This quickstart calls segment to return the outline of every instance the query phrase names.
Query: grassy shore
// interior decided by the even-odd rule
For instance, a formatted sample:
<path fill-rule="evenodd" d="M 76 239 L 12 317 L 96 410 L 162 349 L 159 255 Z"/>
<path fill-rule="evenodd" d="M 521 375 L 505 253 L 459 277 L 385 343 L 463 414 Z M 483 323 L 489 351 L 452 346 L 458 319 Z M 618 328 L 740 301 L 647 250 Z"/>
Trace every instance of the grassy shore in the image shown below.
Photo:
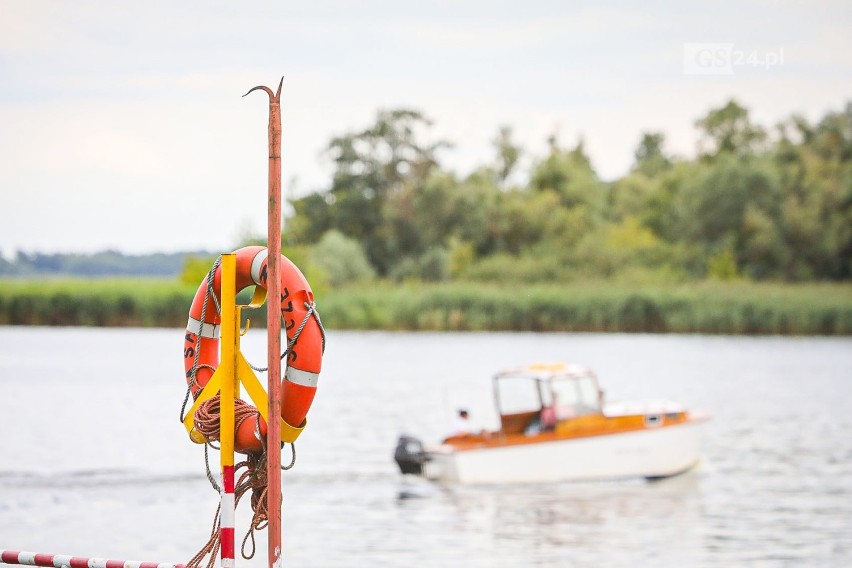
<path fill-rule="evenodd" d="M 155 279 L 123 279 L 48 279 L 37 281 L 11 280 L 0 280 L 0 324 L 24 325 L 93 326 L 179 327 L 185 325 L 190 303 L 197 287 L 184 285 L 175 280 Z"/>
<path fill-rule="evenodd" d="M 394 285 L 389 283 L 375 283 L 331 291 L 316 299 L 325 325 L 331 329 L 381 329 L 392 330 L 661 332 L 738 334 L 852 335 L 852 284 L 824 284 L 730 283 L 710 282 L 634 287 L 604 282 L 561 285 L 508 286 L 459 283 Z M 163 280 L 145 279 L 0 281 L 0 325 L 46 325 L 183 327 L 196 287 Z M 264 322 L 264 309 L 250 313 L 256 324 Z"/>

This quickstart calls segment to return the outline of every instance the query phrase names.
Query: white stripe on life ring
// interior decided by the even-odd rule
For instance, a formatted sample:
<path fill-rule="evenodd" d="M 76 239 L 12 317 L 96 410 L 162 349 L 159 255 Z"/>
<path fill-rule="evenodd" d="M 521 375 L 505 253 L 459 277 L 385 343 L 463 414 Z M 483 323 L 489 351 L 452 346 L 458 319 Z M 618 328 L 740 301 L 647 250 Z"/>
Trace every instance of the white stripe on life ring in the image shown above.
<path fill-rule="evenodd" d="M 187 327 L 187 331 L 193 334 L 199 335 L 202 337 L 207 338 L 218 339 L 221 325 L 217 324 L 213 324 L 206 322 L 203 323 L 199 320 L 195 319 L 190 316 L 188 319 Z M 201 326 L 201 331 L 199 334 L 199 326 Z"/>
<path fill-rule="evenodd" d="M 260 280 L 260 272 L 263 261 L 267 259 L 268 255 L 268 249 L 264 248 L 256 254 L 252 261 L 251 268 L 251 277 L 253 282 L 258 285 L 261 285 Z"/>
<path fill-rule="evenodd" d="M 288 367 L 285 373 L 286 380 L 299 385 L 308 387 L 317 388 L 319 374 L 301 370 L 292 367 Z"/>

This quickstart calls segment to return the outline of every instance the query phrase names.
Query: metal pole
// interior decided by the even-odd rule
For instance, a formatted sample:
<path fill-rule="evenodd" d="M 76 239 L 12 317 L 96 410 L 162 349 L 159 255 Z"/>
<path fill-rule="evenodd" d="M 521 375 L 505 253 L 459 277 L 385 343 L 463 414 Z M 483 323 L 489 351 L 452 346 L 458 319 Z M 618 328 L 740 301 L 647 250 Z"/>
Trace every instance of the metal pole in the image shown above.
<path fill-rule="evenodd" d="M 269 155 L 268 170 L 268 251 L 267 282 L 268 298 L 267 303 L 268 337 L 268 396 L 267 465 L 268 559 L 269 568 L 278 568 L 281 564 L 281 473 L 280 465 L 281 437 L 280 427 L 281 407 L 280 393 L 281 389 L 281 295 L 280 272 L 281 218 L 281 132 L 280 95 L 283 82 L 282 78 L 276 93 L 264 86 L 253 87 L 249 93 L 257 89 L 266 91 L 270 99 L 268 134 Z"/>

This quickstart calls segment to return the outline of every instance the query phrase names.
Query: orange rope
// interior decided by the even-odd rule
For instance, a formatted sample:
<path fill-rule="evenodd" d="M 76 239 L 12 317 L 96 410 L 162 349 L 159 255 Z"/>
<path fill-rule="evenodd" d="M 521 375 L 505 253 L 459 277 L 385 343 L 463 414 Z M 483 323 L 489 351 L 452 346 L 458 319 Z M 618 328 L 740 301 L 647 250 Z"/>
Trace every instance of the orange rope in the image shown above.
<path fill-rule="evenodd" d="M 251 490 L 251 506 L 254 513 L 251 524 L 242 543 L 241 552 L 244 559 L 251 559 L 256 551 L 254 531 L 265 529 L 268 523 L 266 453 L 265 448 L 259 452 L 247 452 L 247 459 L 235 465 L 235 476 L 238 469 L 247 468 L 239 477 L 235 485 L 235 508 L 246 491 Z M 220 433 L 219 412 L 219 404 L 220 398 L 218 394 L 200 405 L 194 416 L 196 430 L 204 436 L 208 443 L 219 440 Z M 220 545 L 220 505 L 216 511 L 210 537 L 208 541 L 201 549 L 187 564 L 187 568 L 199 568 L 205 556 L 210 555 L 206 568 L 214 568 Z M 235 398 L 235 429 L 238 429 L 244 420 L 253 416 L 259 421 L 259 413 L 256 408 L 239 398 Z M 251 553 L 247 555 L 245 549 L 249 538 L 251 538 Z"/>
<path fill-rule="evenodd" d="M 216 394 L 215 396 L 201 403 L 195 413 L 194 418 L 195 429 L 204 436 L 208 443 L 219 440 L 220 434 L 220 395 Z M 256 417 L 260 414 L 255 407 L 239 398 L 234 398 L 234 415 L 235 431 L 239 428 L 244 420 L 251 417 Z"/>

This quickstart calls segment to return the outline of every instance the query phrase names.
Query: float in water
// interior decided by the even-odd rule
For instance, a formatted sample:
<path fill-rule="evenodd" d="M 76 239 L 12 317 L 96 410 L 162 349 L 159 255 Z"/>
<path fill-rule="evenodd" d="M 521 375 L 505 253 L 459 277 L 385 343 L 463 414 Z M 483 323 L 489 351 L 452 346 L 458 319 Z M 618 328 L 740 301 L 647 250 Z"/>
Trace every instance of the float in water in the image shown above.
<path fill-rule="evenodd" d="M 700 428 L 708 415 L 689 411 L 683 405 L 669 401 L 606 403 L 595 374 L 587 368 L 561 363 L 547 363 L 506 370 L 496 374 L 493 381 L 496 409 L 500 419 L 500 428 L 495 431 L 470 432 L 452 435 L 436 446 L 425 446 L 416 438 L 404 435 L 399 438 L 394 457 L 402 473 L 417 475 L 439 482 L 480 484 L 495 483 L 519 483 L 628 478 L 635 477 L 655 479 L 677 475 L 694 467 L 700 460 Z"/>

